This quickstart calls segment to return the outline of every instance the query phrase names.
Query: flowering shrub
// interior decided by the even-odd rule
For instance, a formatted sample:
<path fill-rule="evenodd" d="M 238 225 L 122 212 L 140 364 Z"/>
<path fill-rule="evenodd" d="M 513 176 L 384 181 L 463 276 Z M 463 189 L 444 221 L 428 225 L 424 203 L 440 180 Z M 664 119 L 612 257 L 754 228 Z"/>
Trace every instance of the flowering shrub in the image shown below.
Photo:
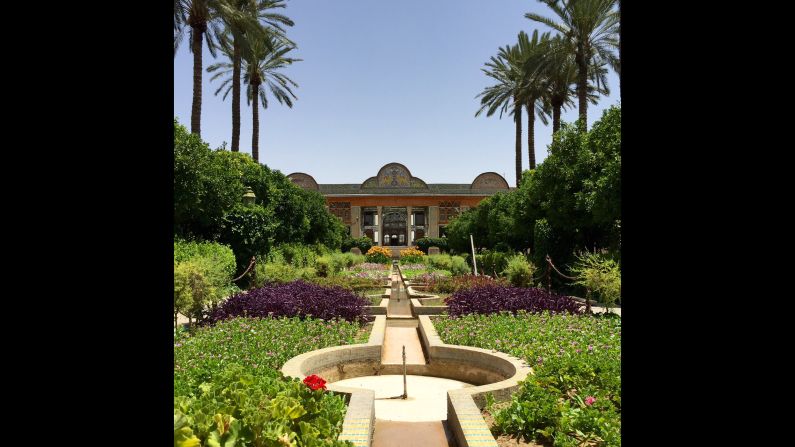
<path fill-rule="evenodd" d="M 386 264 L 390 262 L 392 255 L 391 250 L 387 248 L 379 246 L 372 246 L 367 252 L 365 256 L 366 262 L 371 263 Z"/>
<path fill-rule="evenodd" d="M 423 257 L 424 253 L 418 249 L 414 247 L 402 250 L 400 250 L 400 264 L 418 263 L 422 262 Z"/>
<path fill-rule="evenodd" d="M 534 313 L 545 311 L 576 314 L 582 313 L 581 304 L 569 297 L 550 293 L 543 289 L 535 288 L 521 288 L 509 286 L 488 285 L 459 291 L 447 299 L 448 311 L 451 316 L 457 316 L 471 314 L 487 314 L 505 311 L 515 313 L 521 310 Z"/>
<path fill-rule="evenodd" d="M 528 377 L 513 396 L 507 407 L 493 412 L 495 431 L 536 440 L 537 442 L 562 447 L 586 445 L 621 446 L 621 318 L 544 313 L 534 314 L 519 312 L 515 316 L 507 313 L 487 315 L 470 315 L 457 318 L 434 318 L 434 325 L 444 343 L 465 345 L 501 351 L 523 359 L 533 366 L 535 374 Z"/>
<path fill-rule="evenodd" d="M 319 390 L 326 390 L 326 381 L 320 377 L 316 375 L 312 374 L 312 375 L 306 377 L 302 382 L 307 385 L 310 389 L 314 391 Z"/>
<path fill-rule="evenodd" d="M 434 280 L 446 277 L 450 277 L 450 272 L 442 270 L 435 270 L 430 272 L 423 270 L 402 270 L 403 274 L 406 278 L 411 280 L 415 284 L 426 284 Z"/>
<path fill-rule="evenodd" d="M 439 276 L 430 278 L 426 282 L 428 292 L 443 293 L 454 293 L 459 291 L 466 290 L 476 287 L 481 287 L 499 285 L 508 285 L 507 280 L 500 278 L 495 279 L 489 276 L 482 275 L 476 276 L 471 274 L 452 277 Z"/>
<path fill-rule="evenodd" d="M 296 316 L 303 317 L 312 316 L 322 319 L 328 320 L 340 318 L 350 321 L 362 319 L 365 315 L 364 306 L 370 305 L 367 301 L 349 291 L 339 287 L 324 287 L 298 280 L 284 284 L 271 285 L 238 294 L 228 299 L 220 306 L 210 313 L 205 323 L 209 324 L 235 317 L 243 317 Z"/>

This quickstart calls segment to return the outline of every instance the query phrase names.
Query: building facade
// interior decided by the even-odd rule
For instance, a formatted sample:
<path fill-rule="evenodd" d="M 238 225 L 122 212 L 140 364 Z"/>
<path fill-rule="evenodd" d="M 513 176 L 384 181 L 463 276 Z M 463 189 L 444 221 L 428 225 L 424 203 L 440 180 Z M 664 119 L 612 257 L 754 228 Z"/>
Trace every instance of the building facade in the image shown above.
<path fill-rule="evenodd" d="M 482 200 L 500 191 L 507 191 L 511 189 L 505 179 L 497 173 L 487 172 L 479 175 L 469 184 L 431 184 L 412 176 L 408 168 L 399 163 L 389 163 L 381 168 L 376 176 L 368 178 L 362 184 L 318 184 L 311 175 L 303 173 L 288 174 L 289 179 L 298 186 L 320 192 L 325 197 L 329 211 L 339 217 L 348 228 L 351 237 L 367 236 L 378 245 L 402 248 L 413 246 L 416 240 L 425 237 L 445 237 L 445 226 L 458 214 L 478 204 Z"/>

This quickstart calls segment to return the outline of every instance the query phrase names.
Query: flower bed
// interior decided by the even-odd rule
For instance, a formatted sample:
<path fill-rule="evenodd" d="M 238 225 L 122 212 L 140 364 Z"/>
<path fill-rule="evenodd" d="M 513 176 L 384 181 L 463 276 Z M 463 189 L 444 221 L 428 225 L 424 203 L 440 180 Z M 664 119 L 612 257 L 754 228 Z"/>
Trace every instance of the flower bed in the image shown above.
<path fill-rule="evenodd" d="M 401 268 L 401 272 L 406 279 L 416 282 L 425 283 L 435 278 L 447 277 L 451 276 L 451 272 L 446 270 L 431 270 L 423 268 L 421 269 L 405 268 Z"/>
<path fill-rule="evenodd" d="M 287 360 L 301 353 L 325 347 L 366 342 L 368 335 L 360 323 L 341 320 L 326 321 L 310 318 L 302 319 L 296 318 L 238 318 L 220 322 L 214 326 L 199 328 L 192 334 L 180 331 L 175 336 L 174 406 L 175 412 L 175 443 L 195 439 L 191 445 L 210 445 L 209 440 L 217 441 L 221 445 L 236 436 L 240 445 L 317 445 L 343 446 L 351 444 L 337 440 L 345 413 L 345 399 L 323 391 L 322 378 L 315 378 L 305 385 L 296 379 L 283 379 L 279 369 Z"/>
<path fill-rule="evenodd" d="M 515 315 L 504 313 L 488 315 L 472 315 L 456 318 L 434 318 L 434 325 L 444 343 L 467 345 L 501 351 L 523 359 L 533 366 L 535 373 L 526 380 L 508 403 L 492 407 L 496 432 L 566 447 L 583 445 L 620 446 L 621 406 L 621 378 L 620 374 L 621 352 L 621 319 L 614 316 L 569 315 L 548 313 L 534 314 L 520 312 Z"/>
<path fill-rule="evenodd" d="M 391 265 L 374 263 L 363 263 L 352 268 L 341 271 L 341 276 L 346 276 L 360 278 L 383 279 L 387 279 L 391 270 Z"/>
<path fill-rule="evenodd" d="M 582 313 L 581 304 L 567 296 L 557 295 L 538 288 L 529 288 L 495 285 L 486 285 L 463 290 L 457 292 L 447 299 L 448 311 L 451 316 L 457 316 L 471 314 L 487 314 L 505 311 L 515 313 L 519 311 L 523 311 L 536 313 L 546 311 L 557 313 L 565 313 L 577 314 Z"/>
<path fill-rule="evenodd" d="M 426 282 L 428 291 L 435 294 L 442 293 L 452 293 L 473 288 L 494 285 L 506 285 L 509 283 L 503 278 L 495 279 L 489 276 L 481 275 L 476 276 L 471 274 L 467 274 L 453 277 L 429 277 Z"/>
<path fill-rule="evenodd" d="M 218 308 L 211 312 L 205 324 L 212 324 L 218 321 L 236 317 L 297 316 L 301 317 L 312 316 L 322 319 L 329 319 L 341 318 L 351 321 L 361 319 L 366 315 L 364 306 L 368 306 L 369 302 L 350 291 L 339 287 L 325 287 L 301 281 L 296 281 L 286 284 L 270 285 L 233 296 L 226 301 Z"/>

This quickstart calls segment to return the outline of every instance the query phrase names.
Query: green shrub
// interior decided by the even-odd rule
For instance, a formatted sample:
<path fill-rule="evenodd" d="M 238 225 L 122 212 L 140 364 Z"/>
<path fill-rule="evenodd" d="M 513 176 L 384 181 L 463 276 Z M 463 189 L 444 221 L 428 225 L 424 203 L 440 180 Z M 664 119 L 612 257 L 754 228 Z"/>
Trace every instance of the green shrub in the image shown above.
<path fill-rule="evenodd" d="M 256 279 L 252 287 L 261 287 L 266 284 L 277 283 L 285 283 L 294 281 L 298 279 L 310 280 L 316 277 L 317 273 L 315 267 L 302 267 L 298 268 L 286 263 L 258 263 L 256 267 Z"/>
<path fill-rule="evenodd" d="M 605 257 L 599 254 L 588 252 L 582 252 L 577 257 L 577 261 L 572 271 L 577 279 L 576 283 L 585 287 L 590 291 L 595 294 L 600 302 L 604 303 L 607 308 L 611 307 L 621 298 L 621 275 L 619 265 L 613 260 Z"/>
<path fill-rule="evenodd" d="M 198 317 L 206 304 L 208 304 L 212 295 L 216 293 L 215 289 L 205 276 L 203 267 L 196 261 L 190 260 L 174 264 L 174 317 L 176 326 L 177 314 L 178 312 L 191 318 Z"/>
<path fill-rule="evenodd" d="M 355 247 L 359 248 L 362 254 L 367 253 L 370 248 L 374 245 L 372 240 L 366 236 L 358 238 L 354 238 L 348 237 L 342 242 L 341 251 L 345 253 L 349 252 L 351 248 Z"/>
<path fill-rule="evenodd" d="M 441 254 L 437 255 L 432 255 L 426 256 L 425 260 L 427 264 L 436 269 L 452 271 L 452 259 L 451 255 L 447 254 Z"/>
<path fill-rule="evenodd" d="M 235 256 L 229 247 L 214 242 L 189 242 L 177 240 L 174 244 L 174 268 L 175 300 L 174 304 L 175 320 L 177 312 L 192 318 L 201 318 L 204 310 L 216 305 L 224 298 L 239 290 L 232 282 L 235 271 Z"/>
<path fill-rule="evenodd" d="M 433 247 L 438 247 L 443 253 L 448 251 L 448 245 L 447 238 L 435 238 L 425 237 L 416 240 L 415 243 L 420 250 L 426 254 L 428 253 L 428 248 Z"/>
<path fill-rule="evenodd" d="M 459 256 L 451 256 L 451 263 L 450 270 L 453 275 L 462 275 L 470 273 L 470 269 L 464 258 Z"/>
<path fill-rule="evenodd" d="M 479 274 L 480 273 L 496 276 L 502 273 L 507 267 L 508 259 L 512 254 L 495 251 L 489 251 L 487 252 L 476 256 Z"/>
<path fill-rule="evenodd" d="M 322 277 L 327 277 L 335 275 L 335 267 L 332 261 L 332 256 L 325 255 L 320 257 L 316 258 L 315 263 L 315 268 L 317 276 Z"/>
<path fill-rule="evenodd" d="M 508 259 L 504 273 L 511 284 L 518 287 L 528 287 L 532 285 L 533 274 L 535 270 L 535 266 L 531 263 L 522 254 L 517 254 Z"/>

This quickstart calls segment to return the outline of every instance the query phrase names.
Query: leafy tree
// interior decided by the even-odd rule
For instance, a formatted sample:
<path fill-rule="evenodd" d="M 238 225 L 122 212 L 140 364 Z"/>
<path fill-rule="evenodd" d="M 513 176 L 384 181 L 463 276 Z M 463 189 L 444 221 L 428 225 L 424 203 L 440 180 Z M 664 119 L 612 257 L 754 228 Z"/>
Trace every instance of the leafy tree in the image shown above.
<path fill-rule="evenodd" d="M 175 120 L 174 127 L 174 214 L 175 235 L 186 238 L 202 238 L 211 239 L 226 211 L 230 209 L 238 202 L 245 191 L 236 172 L 203 142 L 198 135 L 190 133 Z"/>

